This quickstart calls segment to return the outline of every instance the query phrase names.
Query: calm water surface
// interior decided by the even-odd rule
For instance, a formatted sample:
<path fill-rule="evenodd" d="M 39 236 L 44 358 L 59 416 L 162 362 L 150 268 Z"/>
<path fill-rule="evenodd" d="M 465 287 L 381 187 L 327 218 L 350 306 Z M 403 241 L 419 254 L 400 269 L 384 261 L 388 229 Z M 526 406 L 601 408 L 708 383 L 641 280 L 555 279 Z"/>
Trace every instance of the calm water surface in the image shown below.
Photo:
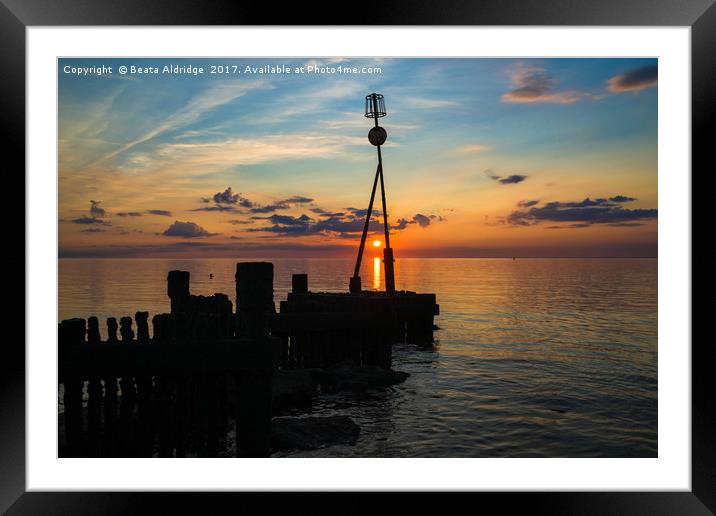
<path fill-rule="evenodd" d="M 397 288 L 436 293 L 441 310 L 434 349 L 426 350 L 403 344 L 394 348 L 394 368 L 412 374 L 406 382 L 391 389 L 360 396 L 349 394 L 322 396 L 315 402 L 312 415 L 348 415 L 361 425 L 361 436 L 355 446 L 335 446 L 289 456 L 476 457 L 593 457 L 652 457 L 657 455 L 657 259 L 517 259 L 403 259 L 396 262 Z M 152 314 L 170 311 L 166 290 L 166 271 L 174 269 L 190 270 L 192 294 L 223 292 L 234 298 L 235 259 L 102 259 L 66 259 L 59 262 L 59 318 L 125 316 L 144 309 Z M 310 290 L 345 291 L 352 271 L 352 260 L 304 259 L 268 259 L 275 264 L 275 302 L 285 299 L 293 273 L 308 272 Z M 380 264 L 367 255 L 362 273 L 364 288 L 383 288 Z"/>

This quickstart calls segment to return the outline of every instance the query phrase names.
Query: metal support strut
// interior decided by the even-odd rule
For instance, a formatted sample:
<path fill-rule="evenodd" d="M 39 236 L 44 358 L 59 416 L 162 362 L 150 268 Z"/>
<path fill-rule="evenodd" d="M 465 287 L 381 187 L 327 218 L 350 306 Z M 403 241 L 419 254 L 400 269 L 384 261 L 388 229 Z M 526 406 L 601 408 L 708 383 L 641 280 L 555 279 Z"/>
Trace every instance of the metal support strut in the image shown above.
<path fill-rule="evenodd" d="M 357 293 L 361 291 L 361 283 L 359 272 L 372 213 L 374 200 L 378 179 L 380 178 L 385 244 L 383 261 L 385 274 L 386 288 L 386 292 L 390 293 L 395 292 L 394 263 L 393 251 L 390 246 L 389 233 L 389 229 L 387 217 L 387 206 L 383 174 L 382 161 L 382 156 L 380 144 L 377 144 L 378 164 L 372 189 L 371 196 L 364 226 L 353 276 L 350 280 L 350 293 Z M 377 94 L 372 94 L 371 98 L 373 113 L 378 113 Z M 379 127 L 377 115 L 374 119 L 376 128 Z"/>

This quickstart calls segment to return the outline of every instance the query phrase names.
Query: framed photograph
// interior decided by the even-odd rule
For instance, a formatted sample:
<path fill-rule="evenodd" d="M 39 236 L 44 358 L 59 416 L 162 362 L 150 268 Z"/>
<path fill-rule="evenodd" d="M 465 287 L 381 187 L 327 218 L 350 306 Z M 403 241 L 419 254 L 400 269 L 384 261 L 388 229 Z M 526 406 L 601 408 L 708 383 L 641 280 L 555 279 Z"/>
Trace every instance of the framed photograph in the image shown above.
<path fill-rule="evenodd" d="M 3 396 L 2 506 L 9 514 L 125 512 L 147 508 L 138 491 L 161 491 L 160 504 L 188 509 L 170 491 L 468 491 L 489 494 L 502 506 L 549 514 L 711 514 L 716 510 L 713 430 L 707 349 L 691 340 L 691 177 L 706 158 L 705 127 L 714 111 L 713 86 L 716 9 L 710 1 L 678 3 L 557 3 L 441 4 L 441 9 L 392 3 L 341 21 L 237 7 L 220 10 L 183 2 L 151 6 L 7 1 L 0 10 L 6 78 L 2 85 L 10 148 L 26 166 L 26 346 L 9 357 Z"/>

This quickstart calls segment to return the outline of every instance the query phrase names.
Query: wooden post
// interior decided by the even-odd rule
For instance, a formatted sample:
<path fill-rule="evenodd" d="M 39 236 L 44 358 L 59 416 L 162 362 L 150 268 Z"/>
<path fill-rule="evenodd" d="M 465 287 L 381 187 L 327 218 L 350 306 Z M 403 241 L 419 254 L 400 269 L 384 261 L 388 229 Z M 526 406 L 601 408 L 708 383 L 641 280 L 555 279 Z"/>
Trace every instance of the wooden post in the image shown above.
<path fill-rule="evenodd" d="M 157 421 L 158 457 L 174 457 L 173 427 L 174 413 L 174 406 L 172 392 L 172 382 L 167 378 L 158 378 L 155 390 L 156 397 Z"/>
<path fill-rule="evenodd" d="M 175 397 L 176 403 L 174 434 L 174 441 L 176 452 L 176 457 L 186 457 L 188 436 L 190 419 L 191 415 L 190 408 L 191 388 L 193 386 L 188 377 L 183 376 L 175 378 L 176 393 Z"/>
<path fill-rule="evenodd" d="M 132 317 L 122 317 L 120 320 L 120 330 L 121 340 L 123 344 L 128 345 L 133 344 L 134 336 L 134 332 L 132 328 Z M 133 400 L 136 395 L 136 390 L 133 377 L 130 376 L 126 377 L 122 377 L 120 384 L 123 399 L 127 396 L 131 397 Z"/>
<path fill-rule="evenodd" d="M 237 264 L 235 279 L 236 283 L 236 304 L 240 333 L 244 336 L 259 338 L 263 338 L 267 336 L 269 317 L 276 312 L 273 297 L 273 264 L 269 262 L 243 262 Z"/>
<path fill-rule="evenodd" d="M 173 381 L 169 378 L 163 377 L 156 377 L 154 392 L 156 401 L 155 406 L 157 417 L 157 425 L 158 457 L 174 457 L 174 451 L 173 429 L 174 413 Z M 157 314 L 152 318 L 153 332 L 153 342 L 163 347 L 167 343 L 169 336 L 169 327 L 171 315 L 167 314 Z"/>
<path fill-rule="evenodd" d="M 297 294 L 303 294 L 308 293 L 308 274 L 292 274 L 292 293 Z"/>
<path fill-rule="evenodd" d="M 88 421 L 87 425 L 88 445 L 87 454 L 92 457 L 97 457 L 102 455 L 100 434 L 101 428 L 101 403 L 103 392 L 101 378 L 94 376 L 90 376 L 88 384 Z M 88 319 L 87 343 L 96 346 L 100 345 L 101 339 L 99 329 L 99 325 L 97 317 L 93 316 Z"/>
<path fill-rule="evenodd" d="M 101 340 L 101 335 L 100 337 L 98 318 L 94 316 L 88 318 L 87 339 L 88 344 L 98 344 Z"/>
<path fill-rule="evenodd" d="M 219 378 L 219 374 L 211 374 L 206 376 L 204 387 L 206 395 L 206 457 L 218 457 L 221 422 L 221 413 L 219 403 L 220 403 Z"/>
<path fill-rule="evenodd" d="M 117 318 L 112 317 L 108 318 L 107 317 L 108 342 L 118 342 L 117 333 L 118 327 L 116 319 Z"/>
<path fill-rule="evenodd" d="M 173 270 L 168 272 L 167 283 L 167 292 L 171 302 L 171 314 L 187 312 L 188 307 L 188 302 L 190 295 L 190 273 L 186 271 Z"/>
<path fill-rule="evenodd" d="M 154 433 L 153 422 L 153 381 L 151 376 L 135 377 L 137 392 L 137 454 L 141 457 L 151 457 L 153 450 Z M 137 325 L 137 345 L 149 345 L 148 312 L 143 312 L 139 311 L 135 313 L 135 321 Z"/>
<path fill-rule="evenodd" d="M 271 386 L 272 370 L 251 370 L 235 375 L 237 386 L 237 414 L 236 419 L 237 457 L 270 457 L 271 395 Z"/>
<path fill-rule="evenodd" d="M 85 455 L 82 444 L 83 432 L 82 401 L 84 381 L 65 381 L 63 398 L 64 408 L 65 433 L 68 457 L 80 457 Z M 60 349 L 81 345 L 85 342 L 85 320 L 76 318 L 62 321 L 59 326 L 58 333 L 58 345 Z"/>
<path fill-rule="evenodd" d="M 139 311 L 135 313 L 135 319 L 137 326 L 137 341 L 143 343 L 149 341 L 148 316 L 148 312 L 139 312 Z"/>
<path fill-rule="evenodd" d="M 123 343 L 129 343 L 133 340 L 135 335 L 132 326 L 132 318 L 127 316 L 120 319 L 120 331 L 121 339 Z"/>
<path fill-rule="evenodd" d="M 354 276 L 350 278 L 349 283 L 349 292 L 352 294 L 358 294 L 362 291 L 361 280 L 360 276 Z"/>
<path fill-rule="evenodd" d="M 118 390 L 118 383 L 116 377 L 104 377 L 104 422 L 103 445 L 102 455 L 108 457 L 114 457 L 118 455 L 117 442 L 117 412 Z M 107 344 L 114 344 L 118 342 L 117 337 L 117 322 L 115 318 L 111 317 L 106 320 L 108 335 Z"/>
<path fill-rule="evenodd" d="M 133 416 L 136 400 L 136 389 L 133 376 L 122 376 L 120 381 L 121 395 L 119 411 L 119 421 L 120 431 L 119 438 L 120 442 L 119 453 L 121 457 L 129 457 L 136 456 L 136 436 Z M 126 346 L 133 344 L 134 334 L 131 317 L 122 317 L 120 320 L 120 332 L 122 344 Z"/>
<path fill-rule="evenodd" d="M 407 322 L 406 339 L 408 343 L 420 345 L 431 345 L 433 342 L 433 316 L 426 314 L 419 314 L 412 317 L 408 318 Z"/>

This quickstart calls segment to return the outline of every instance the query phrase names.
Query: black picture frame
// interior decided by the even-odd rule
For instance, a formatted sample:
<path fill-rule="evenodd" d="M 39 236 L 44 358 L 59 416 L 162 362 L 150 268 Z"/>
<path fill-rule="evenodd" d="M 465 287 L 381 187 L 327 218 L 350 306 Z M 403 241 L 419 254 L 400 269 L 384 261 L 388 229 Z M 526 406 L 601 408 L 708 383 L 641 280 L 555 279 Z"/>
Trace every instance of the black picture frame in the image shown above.
<path fill-rule="evenodd" d="M 713 171 L 708 129 L 716 113 L 716 6 L 712 0 L 516 0 L 413 2 L 406 0 L 338 8 L 333 3 L 287 4 L 232 2 L 211 3 L 192 0 L 1 0 L 0 5 L 0 28 L 2 125 L 5 130 L 6 157 L 25 168 L 25 29 L 30 26 L 155 25 L 289 25 L 298 23 L 332 25 L 516 25 L 691 26 L 692 62 L 692 170 Z M 696 515 L 716 513 L 716 421 L 711 378 L 711 341 L 671 343 L 692 346 L 692 488 L 691 492 L 482 493 L 469 504 L 498 504 L 501 511 L 519 508 L 530 514 L 667 514 Z M 205 494 L 95 493 L 25 492 L 25 361 L 24 338 L 4 342 L 0 383 L 0 510 L 9 514 L 126 514 L 154 512 L 153 505 L 160 504 L 163 513 L 205 510 L 209 503 L 218 510 L 222 506 L 239 509 L 232 500 L 233 494 Z M 369 495 L 355 503 L 320 500 L 329 507 L 342 507 L 353 513 L 375 507 Z M 13 270 L 26 269 L 24 251 L 10 259 Z M 291 502 L 293 509 L 317 503 L 305 496 Z M 422 495 L 411 500 L 424 504 Z"/>

